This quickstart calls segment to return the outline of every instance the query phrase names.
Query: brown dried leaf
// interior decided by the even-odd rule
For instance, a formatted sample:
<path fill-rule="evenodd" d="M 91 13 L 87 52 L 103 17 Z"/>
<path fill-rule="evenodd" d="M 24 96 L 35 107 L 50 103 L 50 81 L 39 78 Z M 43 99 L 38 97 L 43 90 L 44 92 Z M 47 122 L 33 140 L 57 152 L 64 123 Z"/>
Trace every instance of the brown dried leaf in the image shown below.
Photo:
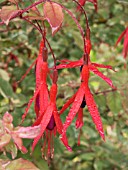
<path fill-rule="evenodd" d="M 63 14 L 61 6 L 60 6 L 57 4 L 53 2 L 46 2 L 43 7 L 44 12 L 44 16 L 49 23 L 52 29 L 52 35 L 53 35 L 58 31 L 62 24 L 64 18 L 64 14 Z"/>
<path fill-rule="evenodd" d="M 0 17 L 3 22 L 7 25 L 8 25 L 8 24 L 11 19 L 12 18 L 19 14 L 21 10 L 17 10 L 15 6 L 6 6 L 2 7 L 2 8 L 0 12 Z"/>

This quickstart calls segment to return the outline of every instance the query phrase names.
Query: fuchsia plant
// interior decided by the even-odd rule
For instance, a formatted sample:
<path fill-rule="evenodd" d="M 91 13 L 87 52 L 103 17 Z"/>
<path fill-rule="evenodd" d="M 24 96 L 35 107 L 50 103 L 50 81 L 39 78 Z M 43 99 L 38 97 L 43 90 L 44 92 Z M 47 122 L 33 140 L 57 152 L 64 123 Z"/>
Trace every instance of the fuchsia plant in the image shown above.
<path fill-rule="evenodd" d="M 35 105 L 34 108 L 36 116 L 36 119 L 32 126 L 27 129 L 30 134 L 25 136 L 20 134 L 24 131 L 23 127 L 16 132 L 22 138 L 34 138 L 32 146 L 32 152 L 39 141 L 42 137 L 44 140 L 42 151 L 42 155 L 46 158 L 53 157 L 54 149 L 53 137 L 58 133 L 61 140 L 68 150 L 71 151 L 66 134 L 68 128 L 71 124 L 77 113 L 76 129 L 81 129 L 84 123 L 83 120 L 83 110 L 86 105 L 98 132 L 103 140 L 105 140 L 105 136 L 102 123 L 98 109 L 92 94 L 90 90 L 89 85 L 90 72 L 92 72 L 103 79 L 105 81 L 114 89 L 116 89 L 111 80 L 101 72 L 97 68 L 104 68 L 113 70 L 112 66 L 107 66 L 102 64 L 96 63 L 91 62 L 91 58 L 90 53 L 91 49 L 90 30 L 86 13 L 83 7 L 86 3 L 86 0 L 80 0 L 79 1 L 73 0 L 76 4 L 78 11 L 80 10 L 85 16 L 86 27 L 85 30 L 86 34 L 85 35 L 83 29 L 81 26 L 76 17 L 71 11 L 61 4 L 57 2 L 40 0 L 34 3 L 28 7 L 24 9 L 20 9 L 17 1 L 9 0 L 13 5 L 1 8 L 0 15 L 2 21 L 0 25 L 4 24 L 8 25 L 10 21 L 17 17 L 19 17 L 29 23 L 33 25 L 35 29 L 37 29 L 42 36 L 42 39 L 40 43 L 40 47 L 38 56 L 23 76 L 19 82 L 23 80 L 26 76 L 33 66 L 35 66 L 35 70 L 36 84 L 35 91 L 33 96 L 28 103 L 27 107 L 22 117 L 22 123 L 27 115 L 33 101 Z M 47 38 L 47 29 L 45 26 L 45 20 L 47 20 L 51 27 L 53 36 L 60 30 L 63 25 L 64 15 L 64 11 L 68 13 L 72 18 L 76 24 L 79 30 L 83 40 L 83 56 L 81 56 L 79 60 L 75 61 L 71 61 L 66 59 L 59 60 L 60 64 L 56 66 L 56 59 L 53 52 L 52 48 Z M 58 70 L 66 68 L 73 68 L 75 67 L 80 67 L 80 86 L 77 91 L 64 105 L 61 110 L 58 110 L 56 102 L 58 87 L 57 81 L 58 79 Z M 123 33 L 122 33 L 117 42 L 117 45 L 124 35 L 125 36 L 124 45 L 124 57 L 126 58 L 128 47 L 127 39 L 128 33 L 128 27 Z M 54 62 L 54 67 L 49 68 L 48 60 L 48 46 L 52 54 Z M 64 114 L 64 111 L 72 104 L 68 114 L 63 125 L 61 118 L 61 114 Z M 50 89 L 48 89 L 47 80 L 48 75 L 51 79 L 52 83 Z M 94 4 L 95 9 L 97 12 L 97 0 L 87 0 L 88 1 Z M 43 4 L 43 17 L 38 8 L 38 4 Z M 28 12 L 31 8 L 36 15 L 37 16 L 30 16 Z M 36 134 L 34 136 L 29 132 L 33 129 Z M 36 20 L 41 20 L 42 25 Z M 23 148 L 18 146 L 23 152 Z M 35 20 L 36 24 L 32 21 Z M 77 142 L 80 143 L 80 141 Z"/>

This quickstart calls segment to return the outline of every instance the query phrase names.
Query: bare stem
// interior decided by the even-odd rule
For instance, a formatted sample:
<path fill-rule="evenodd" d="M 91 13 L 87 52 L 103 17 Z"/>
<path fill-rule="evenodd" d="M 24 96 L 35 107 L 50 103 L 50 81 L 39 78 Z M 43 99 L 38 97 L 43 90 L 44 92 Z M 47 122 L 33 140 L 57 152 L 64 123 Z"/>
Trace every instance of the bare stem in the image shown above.
<path fill-rule="evenodd" d="M 54 69 L 56 69 L 56 59 L 54 53 L 50 44 L 48 40 L 46 38 L 46 41 L 49 47 L 53 57 L 54 63 Z"/>

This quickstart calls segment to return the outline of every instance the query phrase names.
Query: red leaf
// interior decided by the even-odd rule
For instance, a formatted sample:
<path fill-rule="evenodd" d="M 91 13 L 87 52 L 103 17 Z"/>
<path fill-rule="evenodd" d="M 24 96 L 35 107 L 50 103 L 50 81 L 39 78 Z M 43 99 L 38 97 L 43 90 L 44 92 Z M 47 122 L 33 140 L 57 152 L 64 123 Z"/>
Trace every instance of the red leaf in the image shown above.
<path fill-rule="evenodd" d="M 25 78 L 32 68 L 36 63 L 37 60 L 35 60 L 27 70 L 23 76 L 22 76 L 18 82 L 19 83 Z"/>
<path fill-rule="evenodd" d="M 76 96 L 76 92 L 63 106 L 59 113 L 61 115 L 69 106 L 70 105 L 72 104 Z"/>
<path fill-rule="evenodd" d="M 44 47 L 44 41 L 42 38 L 42 41 L 40 43 L 40 47 L 38 56 L 36 66 L 36 87 L 37 89 L 40 84 L 41 82 L 41 71 L 43 62 L 42 55 L 42 50 Z"/>
<path fill-rule="evenodd" d="M 46 19 L 49 23 L 52 29 L 52 35 L 54 35 L 60 28 L 62 24 L 64 17 L 61 6 L 60 6 L 57 4 L 53 2 L 46 2 L 44 5 L 43 9 L 44 11 L 44 15 Z"/>
<path fill-rule="evenodd" d="M 57 69 L 70 68 L 78 67 L 82 65 L 83 63 L 82 59 L 81 59 L 77 61 L 72 61 L 68 63 L 63 64 L 59 64 L 57 67 Z"/>
<path fill-rule="evenodd" d="M 91 4 L 92 2 L 94 6 L 96 11 L 97 11 L 97 0 L 79 0 L 79 4 L 80 2 L 81 6 L 84 6 L 87 1 L 91 2 Z M 80 9 L 80 7 L 78 6 L 79 11 Z"/>
<path fill-rule="evenodd" d="M 125 59 L 128 53 L 128 26 L 126 29 L 126 33 L 124 39 L 124 44 L 123 53 Z"/>
<path fill-rule="evenodd" d="M 55 121 L 55 122 L 57 129 L 58 133 L 61 134 L 62 132 L 63 125 L 59 115 L 57 111 L 57 108 L 56 108 L 53 113 Z"/>
<path fill-rule="evenodd" d="M 22 116 L 22 123 L 24 121 L 25 117 L 26 117 L 32 103 L 36 98 L 36 97 L 38 94 L 40 90 L 41 86 L 40 84 L 40 86 L 35 92 L 33 97 L 29 100 L 27 108 L 26 107 L 25 112 Z"/>
<path fill-rule="evenodd" d="M 105 81 L 114 89 L 116 88 L 113 84 L 111 80 L 107 77 L 94 66 L 93 65 L 89 65 L 89 69 L 94 72 L 94 74 L 98 75 L 100 77 Z"/>
<path fill-rule="evenodd" d="M 105 138 L 103 130 L 102 123 L 99 112 L 98 111 L 97 107 L 92 95 L 88 86 L 87 82 L 85 82 L 85 98 L 87 106 L 92 118 L 94 123 L 95 123 L 96 127 L 100 134 L 100 135 L 103 139 L 104 141 L 105 139 Z"/>
<path fill-rule="evenodd" d="M 84 6 L 86 2 L 86 0 L 79 0 L 79 3 L 82 5 L 80 6 Z"/>
<path fill-rule="evenodd" d="M 84 124 L 83 121 L 83 108 L 79 108 L 78 112 L 78 116 L 76 122 L 76 129 L 81 128 L 82 128 L 83 124 Z"/>
<path fill-rule="evenodd" d="M 48 103 L 49 97 L 47 84 L 45 83 L 44 85 L 43 83 L 39 93 L 39 102 L 40 110 L 40 114 L 43 114 L 46 109 L 48 105 Z"/>
<path fill-rule="evenodd" d="M 9 21 L 14 17 L 20 14 L 21 10 L 17 10 L 15 6 L 6 6 L 2 7 L 2 10 L 0 12 L 0 17 L 3 22 L 7 25 L 8 25 Z"/>
<path fill-rule="evenodd" d="M 103 68 L 105 68 L 110 69 L 114 71 L 116 71 L 112 68 L 113 67 L 109 65 L 105 65 L 96 63 L 92 63 L 90 64 L 96 67 Z"/>
<path fill-rule="evenodd" d="M 126 32 L 126 28 L 121 34 L 118 39 L 116 43 L 116 47 L 120 41 L 121 41 L 124 36 Z"/>
<path fill-rule="evenodd" d="M 39 93 L 36 97 L 35 101 L 34 108 L 36 115 L 37 118 L 39 115 L 39 109 L 40 111 L 39 102 Z"/>
<path fill-rule="evenodd" d="M 57 88 L 57 84 L 53 83 L 50 90 L 50 101 L 55 104 L 56 102 Z"/>
<path fill-rule="evenodd" d="M 41 126 L 40 129 L 41 127 L 40 132 L 40 133 L 34 140 L 32 145 L 32 149 L 33 151 L 35 147 L 38 142 L 43 134 L 51 118 L 53 112 L 54 106 L 55 105 L 51 104 L 47 107 L 47 109 L 44 115 L 43 116 L 40 126 Z"/>
<path fill-rule="evenodd" d="M 72 121 L 79 109 L 83 99 L 84 95 L 84 90 L 83 85 L 82 83 L 78 91 L 77 92 L 74 102 L 71 108 L 67 117 L 66 116 L 66 120 L 63 126 L 63 130 L 62 134 L 61 139 L 63 142 L 64 144 L 64 137 L 66 133 L 67 128 L 69 127 Z M 67 145 L 66 147 L 68 147 Z"/>

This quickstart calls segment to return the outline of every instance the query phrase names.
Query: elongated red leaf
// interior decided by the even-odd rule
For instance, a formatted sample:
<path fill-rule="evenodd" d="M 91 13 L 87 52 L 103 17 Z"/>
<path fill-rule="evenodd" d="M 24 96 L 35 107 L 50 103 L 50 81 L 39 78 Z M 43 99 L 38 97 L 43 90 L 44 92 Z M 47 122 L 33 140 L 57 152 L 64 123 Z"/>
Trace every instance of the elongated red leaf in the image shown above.
<path fill-rule="evenodd" d="M 54 35 L 60 28 L 62 24 L 64 17 L 61 6 L 53 2 L 49 2 L 47 1 L 44 5 L 43 9 L 44 11 L 44 15 L 47 20 L 49 23 L 52 29 L 52 35 Z"/>
<path fill-rule="evenodd" d="M 126 33 L 124 38 L 124 42 L 123 55 L 126 60 L 126 57 L 128 53 L 128 26 L 126 29 Z"/>
<path fill-rule="evenodd" d="M 83 61 L 81 59 L 77 61 L 72 61 L 69 63 L 63 64 L 59 64 L 57 67 L 57 69 L 70 68 L 78 67 L 82 65 L 83 63 Z"/>
<path fill-rule="evenodd" d="M 55 105 L 51 104 L 47 107 L 47 109 L 43 117 L 40 125 L 41 127 L 40 126 L 41 130 L 40 128 L 40 133 L 34 140 L 32 145 L 32 149 L 33 151 L 35 147 L 38 142 L 43 134 L 51 118 L 53 112 L 54 106 Z"/>
<path fill-rule="evenodd" d="M 63 142 L 64 144 L 64 137 L 66 133 L 67 128 L 68 128 L 72 121 L 79 109 L 83 99 L 84 95 L 84 91 L 83 84 L 82 84 L 77 92 L 74 102 L 71 108 L 67 117 L 66 116 L 66 120 L 63 126 L 63 130 L 62 134 L 61 139 Z M 68 147 L 67 145 L 66 147 Z"/>
<path fill-rule="evenodd" d="M 121 41 L 124 36 L 126 32 L 126 28 L 121 34 L 118 39 L 116 43 L 116 47 L 120 41 Z"/>
<path fill-rule="evenodd" d="M 81 128 L 82 127 L 84 123 L 83 122 L 83 108 L 79 108 L 78 112 L 78 116 L 76 122 L 76 129 Z"/>
<path fill-rule="evenodd" d="M 42 85 L 40 85 L 40 86 L 35 92 L 33 97 L 29 100 L 27 108 L 26 107 L 25 112 L 22 116 L 22 122 L 23 122 L 28 113 L 29 110 L 32 103 L 36 98 L 36 97 L 38 94 Z"/>
<path fill-rule="evenodd" d="M 89 69 L 94 72 L 94 74 L 98 75 L 100 77 L 105 81 L 114 89 L 116 88 L 113 84 L 111 80 L 107 77 L 95 67 L 93 65 L 89 65 Z"/>
<path fill-rule="evenodd" d="M 100 135 L 103 139 L 104 140 L 105 140 L 105 136 L 104 135 L 102 123 L 99 112 L 98 113 L 98 109 L 91 93 L 87 83 L 85 83 L 85 98 L 87 106 L 92 118 L 94 123 L 95 123 L 97 129 L 100 134 Z"/>
<path fill-rule="evenodd" d="M 37 60 L 35 60 L 30 66 L 25 73 L 20 79 L 17 83 L 20 83 L 22 80 L 23 82 L 23 80 L 31 70 L 34 65 L 36 64 Z"/>
<path fill-rule="evenodd" d="M 55 104 L 56 102 L 57 88 L 57 84 L 53 83 L 50 90 L 50 101 Z"/>
<path fill-rule="evenodd" d="M 59 113 L 61 115 L 73 102 L 76 96 L 76 92 L 63 106 Z"/>
<path fill-rule="evenodd" d="M 48 105 L 48 103 L 49 97 L 47 84 L 45 83 L 44 85 L 43 83 L 39 93 L 39 102 L 40 110 L 40 114 L 43 114 L 46 109 Z"/>
<path fill-rule="evenodd" d="M 38 94 L 35 99 L 34 108 L 36 115 L 37 118 L 39 115 L 40 108 L 39 103 L 39 94 Z"/>
<path fill-rule="evenodd" d="M 57 111 L 57 108 L 55 108 L 53 112 L 54 117 L 56 126 L 57 128 L 58 133 L 61 134 L 62 132 L 63 125 L 59 115 Z"/>
<path fill-rule="evenodd" d="M 112 66 L 109 65 L 105 65 L 97 63 L 91 63 L 91 65 L 96 66 L 94 67 L 105 68 L 110 69 L 114 71 L 115 71 Z"/>

